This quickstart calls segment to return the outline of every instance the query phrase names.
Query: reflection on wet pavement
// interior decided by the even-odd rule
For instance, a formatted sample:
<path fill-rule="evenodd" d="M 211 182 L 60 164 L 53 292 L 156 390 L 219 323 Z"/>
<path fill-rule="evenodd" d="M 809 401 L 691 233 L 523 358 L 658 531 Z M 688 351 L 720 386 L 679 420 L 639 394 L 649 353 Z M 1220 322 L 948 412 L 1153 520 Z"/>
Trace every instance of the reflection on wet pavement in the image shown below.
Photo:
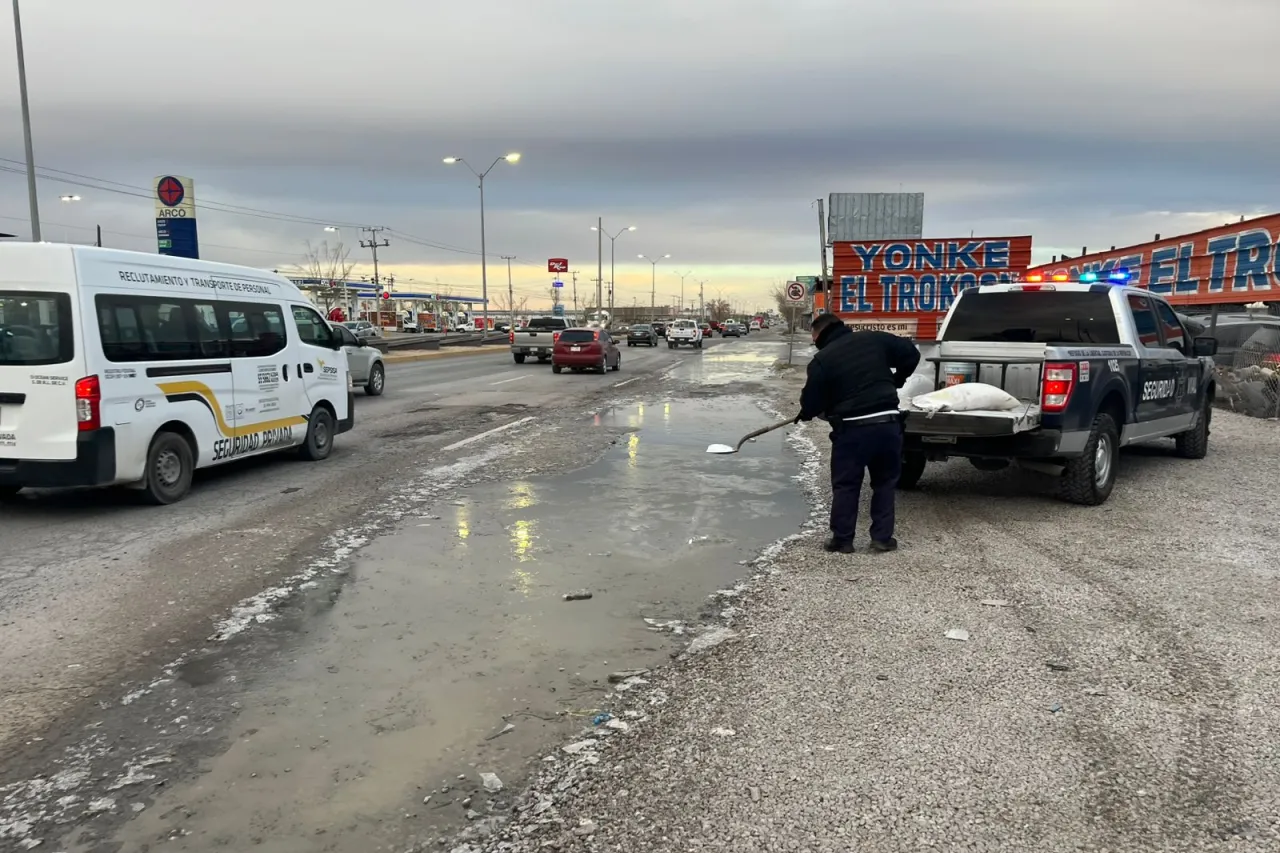
<path fill-rule="evenodd" d="M 654 630 L 644 620 L 696 622 L 709 594 L 742 576 L 741 564 L 770 542 L 794 532 L 808 512 L 792 478 L 796 463 L 780 430 L 730 456 L 707 455 L 708 443 L 735 440 L 770 420 L 748 397 L 728 396 L 700 400 L 658 400 L 605 410 L 581 425 L 616 435 L 616 442 L 602 459 L 580 468 L 561 432 L 548 435 L 547 455 L 564 457 L 563 474 L 478 485 L 364 549 L 344 595 L 308 644 L 268 688 L 245 696 L 234 743 L 193 784 L 177 785 L 124 829 L 125 849 L 162 837 L 173 826 L 162 816 L 182 804 L 186 835 L 166 841 L 166 850 L 368 851 L 465 822 L 463 797 L 481 814 L 489 796 L 479 784 L 478 772 L 495 772 L 510 785 L 519 781 L 529 762 L 578 730 L 600 707 L 610 671 L 659 666 L 682 638 Z M 564 601 L 564 593 L 582 588 L 592 593 L 590 600 Z"/>
<path fill-rule="evenodd" d="M 780 358 L 785 359 L 787 354 L 787 344 L 776 340 L 764 341 L 753 341 L 742 340 L 722 344 L 705 351 L 691 350 L 689 358 L 671 373 L 673 378 L 696 382 L 701 385 L 721 386 L 733 383 L 744 383 L 758 381 L 774 364 Z M 796 353 L 809 341 L 797 341 Z"/>

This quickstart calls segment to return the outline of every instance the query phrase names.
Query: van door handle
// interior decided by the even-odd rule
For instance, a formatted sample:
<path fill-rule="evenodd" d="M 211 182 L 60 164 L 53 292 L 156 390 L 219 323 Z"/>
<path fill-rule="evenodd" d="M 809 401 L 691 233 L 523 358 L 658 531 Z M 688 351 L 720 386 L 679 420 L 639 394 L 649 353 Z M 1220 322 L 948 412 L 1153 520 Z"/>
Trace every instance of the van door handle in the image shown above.
<path fill-rule="evenodd" d="M 311 363 L 307 363 L 303 365 L 304 372 L 309 373 L 314 373 L 314 367 Z"/>
<path fill-rule="evenodd" d="M 289 381 L 289 366 L 286 364 L 282 366 L 282 373 L 284 381 Z"/>

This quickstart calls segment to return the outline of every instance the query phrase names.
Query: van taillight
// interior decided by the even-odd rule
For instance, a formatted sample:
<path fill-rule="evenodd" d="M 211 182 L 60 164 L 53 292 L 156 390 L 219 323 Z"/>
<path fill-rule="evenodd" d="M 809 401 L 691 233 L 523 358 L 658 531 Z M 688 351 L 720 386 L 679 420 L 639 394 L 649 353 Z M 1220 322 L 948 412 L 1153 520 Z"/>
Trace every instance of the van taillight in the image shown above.
<path fill-rule="evenodd" d="M 78 427 L 79 431 L 92 431 L 101 428 L 101 390 L 98 375 L 94 375 L 77 380 L 74 387 Z"/>
<path fill-rule="evenodd" d="M 1076 382 L 1076 363 L 1045 363 L 1044 368 L 1042 385 L 1041 408 L 1042 412 L 1057 413 L 1065 410 Z"/>

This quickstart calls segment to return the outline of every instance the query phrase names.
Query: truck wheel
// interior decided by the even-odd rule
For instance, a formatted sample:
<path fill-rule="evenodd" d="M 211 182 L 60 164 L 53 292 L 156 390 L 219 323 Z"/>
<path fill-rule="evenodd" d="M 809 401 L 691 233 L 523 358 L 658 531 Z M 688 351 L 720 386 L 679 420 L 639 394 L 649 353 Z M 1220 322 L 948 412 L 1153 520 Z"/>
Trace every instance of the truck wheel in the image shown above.
<path fill-rule="evenodd" d="M 146 458 L 146 470 L 144 474 L 142 496 L 147 502 L 156 505 L 170 505 L 183 499 L 189 492 L 193 477 L 194 465 L 192 448 L 183 437 L 171 432 L 160 432 L 153 439 Z"/>
<path fill-rule="evenodd" d="M 1189 459 L 1203 459 L 1207 454 L 1212 408 L 1212 402 L 1206 397 L 1197 425 L 1193 429 L 1175 436 L 1175 451 L 1178 456 Z"/>
<path fill-rule="evenodd" d="M 1060 496 L 1068 502 L 1088 506 L 1098 506 L 1107 500 L 1114 486 L 1118 456 L 1118 432 L 1114 421 L 1110 414 L 1103 412 L 1095 417 L 1088 441 L 1081 456 L 1067 460 L 1060 482 Z"/>
<path fill-rule="evenodd" d="M 327 458 L 332 451 L 334 434 L 334 418 L 327 409 L 322 406 L 317 406 L 312 410 L 309 420 L 306 436 L 299 452 L 302 458 L 309 461 L 321 461 Z"/>
<path fill-rule="evenodd" d="M 927 457 L 925 453 L 916 451 L 908 451 L 903 454 L 901 471 L 898 479 L 897 488 L 905 490 L 915 489 L 924 472 L 927 464 Z"/>
<path fill-rule="evenodd" d="M 14 485 L 0 485 L 0 500 L 5 500 L 13 498 L 21 491 L 22 487 Z"/>
<path fill-rule="evenodd" d="M 668 341 L 668 348 L 671 349 L 675 349 L 677 344 L 673 341 Z"/>
<path fill-rule="evenodd" d="M 513 359 L 516 364 L 524 364 L 526 357 L 524 354 L 517 353 L 513 355 Z"/>
<path fill-rule="evenodd" d="M 385 385 L 385 371 L 384 366 L 380 363 L 375 363 L 372 368 L 367 382 L 365 386 L 365 392 L 367 396 L 380 396 L 383 392 Z"/>

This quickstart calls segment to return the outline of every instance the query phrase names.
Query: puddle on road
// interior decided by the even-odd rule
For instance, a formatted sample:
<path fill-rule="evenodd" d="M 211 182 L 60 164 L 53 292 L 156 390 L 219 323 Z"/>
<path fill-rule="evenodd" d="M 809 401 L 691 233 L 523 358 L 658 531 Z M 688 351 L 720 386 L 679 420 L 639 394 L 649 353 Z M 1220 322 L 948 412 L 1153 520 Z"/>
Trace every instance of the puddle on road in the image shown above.
<path fill-rule="evenodd" d="M 349 585 L 304 649 L 263 687 L 245 694 L 231 745 L 189 783 L 175 785 L 116 836 L 128 850 L 164 838 L 166 850 L 358 851 L 433 839 L 466 822 L 463 798 L 481 815 L 493 801 L 480 783 L 479 772 L 496 772 L 512 792 L 530 764 L 576 733 L 601 708 L 609 672 L 659 666 L 689 638 L 654 632 L 644 618 L 696 622 L 711 593 L 745 574 L 740 562 L 799 527 L 808 512 L 793 476 L 798 464 L 781 431 L 763 437 L 734 456 L 707 455 L 708 443 L 731 441 L 770 420 L 748 397 L 723 396 L 717 399 L 658 401 L 605 410 L 582 427 L 616 433 L 616 444 L 593 464 L 574 470 L 573 447 L 546 446 L 547 455 L 565 454 L 565 474 L 479 485 L 371 544 L 361 554 Z M 589 589 L 590 600 L 564 601 L 565 592 Z"/>
<path fill-rule="evenodd" d="M 722 386 L 727 384 L 757 382 L 765 375 L 779 358 L 786 359 L 787 343 L 742 341 L 727 345 L 721 345 L 702 352 L 691 350 L 689 359 L 672 371 L 671 376 L 679 380 L 695 382 L 700 385 Z M 798 341 L 796 351 L 800 349 Z"/>

